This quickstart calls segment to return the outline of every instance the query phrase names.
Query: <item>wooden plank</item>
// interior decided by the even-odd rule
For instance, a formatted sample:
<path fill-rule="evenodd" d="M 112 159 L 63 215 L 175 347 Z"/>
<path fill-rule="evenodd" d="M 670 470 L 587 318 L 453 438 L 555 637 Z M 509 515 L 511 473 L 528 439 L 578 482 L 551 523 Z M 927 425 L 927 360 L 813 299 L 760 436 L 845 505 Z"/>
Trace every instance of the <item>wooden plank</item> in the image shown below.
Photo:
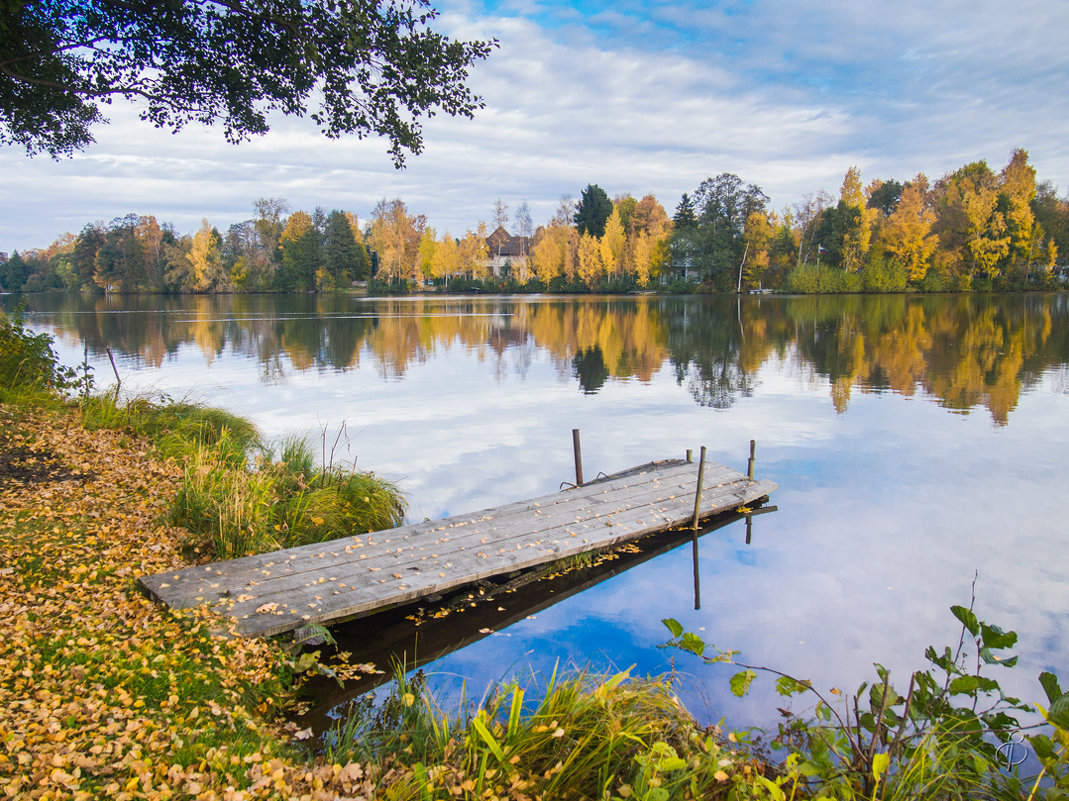
<path fill-rule="evenodd" d="M 561 536 L 591 540 L 590 534 L 607 511 L 585 503 L 587 499 L 575 496 L 582 506 L 555 504 L 552 513 L 539 508 L 537 517 L 525 516 L 523 527 L 516 528 L 517 518 L 506 516 L 503 524 L 498 513 L 441 520 L 438 526 L 416 525 L 414 533 L 374 540 L 375 535 L 296 548 L 282 552 L 234 560 L 173 575 L 170 581 L 159 581 L 159 590 L 168 589 L 167 600 L 175 606 L 175 596 L 186 595 L 187 605 L 195 605 L 218 596 L 217 590 L 231 589 L 231 597 L 255 592 L 256 584 L 286 576 L 300 577 L 310 573 L 315 576 L 332 572 L 342 581 L 366 572 L 419 568 L 453 569 L 453 561 L 465 550 L 503 553 L 516 547 L 515 540 L 533 541 L 546 532 L 562 527 Z M 692 502 L 689 495 L 669 489 L 630 496 L 646 503 L 641 507 L 654 519 L 670 510 L 673 516 L 666 523 L 678 522 L 680 510 Z M 414 535 L 422 536 L 421 545 L 393 547 L 401 540 L 411 540 Z M 467 526 L 471 520 L 486 521 L 486 527 L 462 527 L 458 536 L 454 525 Z M 610 510 L 618 514 L 639 504 L 626 504 Z M 708 499 L 715 487 L 704 493 Z M 240 592 L 234 592 L 235 585 L 240 585 Z"/>
<path fill-rule="evenodd" d="M 317 543 L 276 552 L 235 559 L 202 568 L 204 572 L 184 571 L 160 582 L 169 584 L 169 597 L 182 594 L 181 587 L 188 585 L 189 606 L 196 605 L 225 584 L 258 581 L 265 577 L 308 570 L 319 572 L 337 563 L 350 562 L 355 558 L 372 560 L 366 564 L 391 563 L 390 552 L 407 546 L 405 542 L 419 538 L 424 551 L 433 544 L 440 550 L 449 550 L 445 541 L 473 548 L 485 536 L 504 541 L 515 535 L 532 535 L 561 524 L 570 515 L 568 522 L 579 522 L 606 512 L 601 506 L 628 498 L 632 504 L 647 504 L 660 492 L 667 501 L 687 492 L 691 499 L 697 466 L 679 462 L 648 473 L 588 484 L 583 487 L 479 512 L 326 543 Z M 728 478 L 737 479 L 742 474 L 718 465 L 706 467 L 706 486 L 714 486 Z M 503 530 L 513 524 L 519 525 L 516 530 Z"/>
<path fill-rule="evenodd" d="M 440 561 L 430 567 L 445 567 L 451 573 L 461 570 L 466 570 L 463 583 L 504 570 L 517 569 L 575 553 L 580 553 L 595 547 L 604 547 L 629 538 L 636 533 L 664 529 L 664 524 L 636 528 L 627 526 L 621 517 L 611 537 L 601 532 L 599 536 L 574 537 L 579 541 L 569 546 L 561 545 L 560 540 L 555 543 L 550 543 L 539 540 L 519 544 L 496 557 L 494 569 L 482 569 L 464 568 L 450 561 Z M 391 594 L 403 596 L 403 600 L 447 587 L 456 586 L 457 580 L 441 581 L 449 577 L 438 576 L 436 581 L 429 570 L 421 579 L 409 581 L 407 585 L 390 574 L 390 579 L 377 581 L 387 587 L 374 587 L 375 582 L 365 580 L 363 590 L 369 591 L 372 597 L 380 597 L 383 591 L 392 590 Z M 317 611 L 325 593 L 340 594 L 333 590 L 321 589 L 305 581 L 302 588 L 309 588 L 307 592 L 292 599 L 286 610 L 293 615 L 307 615 L 308 619 L 320 618 L 320 614 L 305 613 L 295 604 L 314 603 L 313 609 Z M 263 581 L 244 588 L 250 597 L 241 601 L 242 605 L 233 610 L 234 614 L 244 613 L 244 606 L 273 602 L 267 600 L 267 591 L 275 582 L 265 576 Z M 334 576 L 322 574 L 316 584 L 338 583 L 351 594 L 356 590 Z M 731 492 L 727 499 L 728 505 L 737 504 L 747 496 Z M 687 516 L 684 502 L 676 511 L 675 522 L 682 522 Z M 441 560 L 456 558 L 454 551 L 438 555 Z M 346 614 L 360 612 L 363 608 L 355 607 L 345 610 Z M 644 514 L 646 510 L 637 510 L 634 515 Z M 426 580 L 427 574 L 433 578 L 429 584 Z M 206 594 L 201 600 L 210 600 Z M 283 591 L 294 588 L 288 585 Z M 350 600 L 358 600 L 354 595 Z"/>
<path fill-rule="evenodd" d="M 483 578 L 541 565 L 558 559 L 608 547 L 690 522 L 693 512 L 697 465 L 675 461 L 651 463 L 565 491 L 455 517 L 140 578 L 142 585 L 159 600 L 177 609 L 209 602 L 237 619 L 241 633 L 263 636 L 287 631 L 307 622 L 323 622 L 360 615 L 455 588 Z M 706 464 L 701 506 L 703 518 L 758 500 L 776 488 L 772 482 L 755 482 L 723 465 Z"/>

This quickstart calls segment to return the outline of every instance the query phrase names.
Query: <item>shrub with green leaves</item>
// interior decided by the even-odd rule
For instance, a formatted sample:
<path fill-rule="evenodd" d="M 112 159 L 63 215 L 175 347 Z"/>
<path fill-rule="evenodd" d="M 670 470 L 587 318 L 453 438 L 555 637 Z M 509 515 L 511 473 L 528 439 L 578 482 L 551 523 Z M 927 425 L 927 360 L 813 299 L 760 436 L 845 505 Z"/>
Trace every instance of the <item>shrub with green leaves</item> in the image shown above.
<path fill-rule="evenodd" d="M 0 311 L 0 398 L 7 399 L 17 394 L 46 391 L 65 388 L 73 378 L 73 371 L 62 367 L 53 348 L 53 338 L 47 334 L 35 334 L 26 327 L 18 314 L 10 315 Z"/>
<path fill-rule="evenodd" d="M 971 607 L 953 606 L 950 610 L 962 625 L 958 646 L 925 650 L 929 668 L 913 672 L 903 695 L 892 683 L 888 669 L 876 663 L 877 680 L 862 684 L 854 694 L 841 699 L 829 698 L 810 682 L 771 668 L 740 662 L 737 651 L 720 651 L 670 618 L 663 621 L 674 638 L 664 645 L 695 654 L 707 663 L 728 663 L 744 668 L 730 682 L 733 693 L 744 696 L 760 671 L 777 676 L 776 691 L 785 696 L 811 695 L 818 700 L 810 717 L 789 715 L 772 742 L 772 748 L 790 752 L 783 768 L 794 783 L 813 796 L 847 799 L 935 798 L 946 799 L 999 798 L 1069 799 L 1069 694 L 1062 691 L 1054 674 L 1043 672 L 1039 679 L 1050 707 L 1033 706 L 1005 694 L 992 672 L 1015 667 L 1018 658 L 1005 652 L 1017 643 L 1017 634 L 979 620 Z M 1022 777 L 1006 754 L 1028 741 L 1042 766 L 1038 776 Z M 1034 716 L 1038 709 L 1051 731 L 1024 735 L 1032 726 L 1021 716 Z"/>

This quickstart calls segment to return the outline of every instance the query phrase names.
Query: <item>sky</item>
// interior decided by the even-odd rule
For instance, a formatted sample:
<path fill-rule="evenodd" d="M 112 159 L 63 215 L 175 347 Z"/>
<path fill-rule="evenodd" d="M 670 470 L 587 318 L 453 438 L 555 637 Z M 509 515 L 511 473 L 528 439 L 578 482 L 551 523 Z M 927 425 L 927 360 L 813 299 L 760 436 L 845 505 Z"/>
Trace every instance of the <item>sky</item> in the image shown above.
<path fill-rule="evenodd" d="M 1069 191 L 1068 3 L 1063 0 L 935 0 L 895 3 L 861 0 L 737 0 L 722 3 L 561 0 L 439 0 L 435 29 L 457 38 L 497 38 L 501 46 L 471 74 L 470 85 L 487 103 L 473 120 L 437 116 L 425 123 L 425 150 L 395 171 L 384 140 L 326 140 L 309 120 L 275 118 L 271 133 L 239 145 L 227 144 L 220 129 L 193 125 L 174 135 L 138 121 L 136 106 L 116 104 L 104 110 L 111 123 L 95 129 L 96 143 L 70 159 L 28 158 L 19 147 L 0 147 L 0 252 L 45 247 L 63 233 L 130 213 L 151 214 L 189 234 L 205 219 L 220 229 L 252 217 L 256 198 L 284 198 L 290 210 L 345 209 L 366 219 L 378 200 L 400 198 L 441 234 L 461 235 L 481 220 L 490 222 L 497 198 L 514 210 L 526 199 L 536 226 L 549 220 L 564 195 L 576 200 L 586 184 L 598 184 L 612 196 L 655 194 L 671 215 L 682 193 L 691 192 L 706 178 L 727 171 L 761 187 L 778 211 L 824 189 L 836 196 L 847 168 L 857 165 L 865 183 L 875 178 L 908 180 L 921 171 L 934 179 L 980 158 L 999 170 L 1018 146 L 1027 149 L 1038 178 Z"/>

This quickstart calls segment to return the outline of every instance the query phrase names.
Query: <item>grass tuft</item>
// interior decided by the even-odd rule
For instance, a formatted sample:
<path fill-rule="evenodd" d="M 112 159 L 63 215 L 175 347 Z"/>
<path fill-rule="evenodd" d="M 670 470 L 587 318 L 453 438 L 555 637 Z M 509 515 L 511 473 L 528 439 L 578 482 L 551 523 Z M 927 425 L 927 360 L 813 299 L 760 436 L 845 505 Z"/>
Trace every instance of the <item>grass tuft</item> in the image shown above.
<path fill-rule="evenodd" d="M 397 486 L 369 472 L 350 471 L 340 468 L 316 468 L 314 454 L 302 440 L 284 441 L 277 461 L 270 450 L 260 452 L 253 466 L 237 458 L 241 446 L 232 442 L 225 428 L 215 444 L 196 446 L 186 461 L 183 484 L 173 502 L 170 521 L 201 537 L 196 546 L 222 559 L 335 539 L 355 534 L 395 527 L 403 522 L 406 505 Z"/>

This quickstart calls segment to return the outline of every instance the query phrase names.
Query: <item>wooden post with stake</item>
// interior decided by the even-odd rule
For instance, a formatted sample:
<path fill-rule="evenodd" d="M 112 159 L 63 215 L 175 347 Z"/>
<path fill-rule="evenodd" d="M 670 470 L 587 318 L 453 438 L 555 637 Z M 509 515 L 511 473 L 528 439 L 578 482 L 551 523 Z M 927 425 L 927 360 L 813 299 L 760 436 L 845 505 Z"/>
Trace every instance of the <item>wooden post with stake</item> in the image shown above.
<path fill-rule="evenodd" d="M 748 467 L 747 476 L 749 481 L 754 481 L 755 453 L 755 446 L 756 448 L 755 440 L 750 440 L 750 452 L 748 462 Z"/>
<path fill-rule="evenodd" d="M 706 456 L 706 446 L 702 445 L 700 451 L 699 464 L 697 485 L 694 506 L 692 529 L 696 531 L 699 527 L 701 498 L 703 489 L 704 471 Z"/>
<path fill-rule="evenodd" d="M 576 487 L 583 486 L 584 481 L 583 478 L 582 461 L 580 441 L 580 434 L 579 429 L 573 429 L 572 433 L 573 437 L 573 446 L 575 466 L 576 476 Z"/>

